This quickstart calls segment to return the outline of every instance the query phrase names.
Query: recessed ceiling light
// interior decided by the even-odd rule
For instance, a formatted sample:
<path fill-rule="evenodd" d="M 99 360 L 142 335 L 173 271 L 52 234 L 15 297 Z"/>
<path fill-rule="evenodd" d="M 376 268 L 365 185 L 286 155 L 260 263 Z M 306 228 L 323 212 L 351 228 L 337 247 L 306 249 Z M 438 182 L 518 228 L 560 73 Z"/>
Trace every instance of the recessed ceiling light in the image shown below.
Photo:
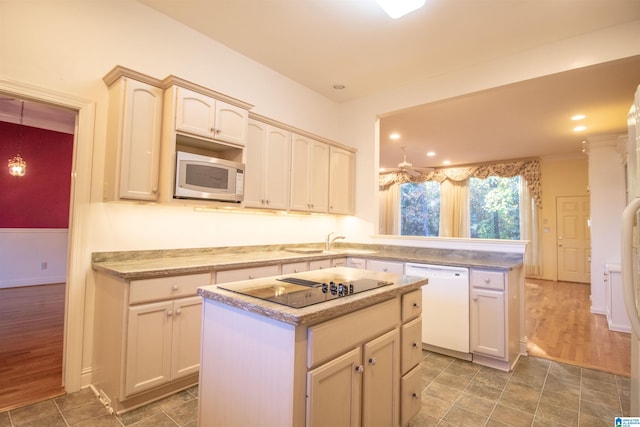
<path fill-rule="evenodd" d="M 432 157 L 436 155 L 436 153 L 432 151 L 430 151 L 426 153 L 427 156 Z"/>
<path fill-rule="evenodd" d="M 449 160 L 444 160 L 442 163 L 445 165 L 448 165 L 452 162 Z"/>
<path fill-rule="evenodd" d="M 333 89 L 338 90 L 343 90 L 347 87 L 343 84 L 334 84 L 333 87 Z"/>
<path fill-rule="evenodd" d="M 405 15 L 424 6 L 426 0 L 377 0 L 377 2 L 382 8 L 392 19 L 396 19 Z"/>
<path fill-rule="evenodd" d="M 582 125 L 578 126 L 573 129 L 575 132 L 580 132 L 586 130 L 586 126 Z"/>
<path fill-rule="evenodd" d="M 395 140 L 399 139 L 400 138 L 400 134 L 396 133 L 391 133 L 393 134 L 390 134 L 389 138 Z"/>
<path fill-rule="evenodd" d="M 571 117 L 571 120 L 576 121 L 582 120 L 586 118 L 587 117 L 583 114 L 578 114 Z"/>

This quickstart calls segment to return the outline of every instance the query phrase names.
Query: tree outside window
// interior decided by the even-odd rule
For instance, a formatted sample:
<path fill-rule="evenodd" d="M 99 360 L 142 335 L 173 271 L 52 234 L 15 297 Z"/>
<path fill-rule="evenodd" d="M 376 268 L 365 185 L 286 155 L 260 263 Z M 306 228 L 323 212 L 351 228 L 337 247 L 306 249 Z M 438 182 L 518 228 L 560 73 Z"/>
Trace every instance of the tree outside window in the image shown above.
<path fill-rule="evenodd" d="M 440 201 L 440 183 L 433 181 L 418 183 L 406 183 L 401 185 L 401 235 L 438 237 L 439 233 Z"/>
<path fill-rule="evenodd" d="M 469 178 L 470 227 L 470 237 L 475 238 L 520 240 L 520 176 L 506 178 L 491 176 L 485 179 Z"/>

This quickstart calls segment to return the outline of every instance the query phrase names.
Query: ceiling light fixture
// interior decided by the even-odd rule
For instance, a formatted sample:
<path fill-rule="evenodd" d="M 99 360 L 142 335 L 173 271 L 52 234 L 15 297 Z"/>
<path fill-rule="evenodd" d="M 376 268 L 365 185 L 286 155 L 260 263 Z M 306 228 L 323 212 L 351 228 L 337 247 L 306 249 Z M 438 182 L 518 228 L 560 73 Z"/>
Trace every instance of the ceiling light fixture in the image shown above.
<path fill-rule="evenodd" d="M 405 15 L 418 9 L 424 5 L 426 0 L 376 0 L 377 2 L 382 8 L 392 19 L 396 19 Z"/>
<path fill-rule="evenodd" d="M 23 118 L 24 108 L 24 101 L 22 101 L 20 121 L 19 134 L 18 144 L 17 155 L 11 159 L 8 160 L 8 165 L 9 171 L 11 175 L 17 177 L 23 177 L 26 173 L 26 163 L 20 155 L 20 151 L 22 139 Z"/>
<path fill-rule="evenodd" d="M 586 130 L 586 126 L 582 125 L 578 126 L 576 126 L 573 130 L 576 132 L 580 132 Z"/>
<path fill-rule="evenodd" d="M 400 139 L 400 134 L 396 133 L 391 133 L 393 134 L 390 134 L 389 138 L 393 140 L 397 140 Z"/>
<path fill-rule="evenodd" d="M 442 163 L 445 165 L 450 165 L 451 163 L 451 161 L 449 160 L 444 160 Z"/>
<path fill-rule="evenodd" d="M 582 120 L 586 118 L 587 117 L 583 114 L 578 114 L 571 117 L 571 120 L 576 121 Z"/>
<path fill-rule="evenodd" d="M 436 155 L 436 153 L 432 151 L 428 151 L 426 155 L 430 157 L 432 157 Z"/>

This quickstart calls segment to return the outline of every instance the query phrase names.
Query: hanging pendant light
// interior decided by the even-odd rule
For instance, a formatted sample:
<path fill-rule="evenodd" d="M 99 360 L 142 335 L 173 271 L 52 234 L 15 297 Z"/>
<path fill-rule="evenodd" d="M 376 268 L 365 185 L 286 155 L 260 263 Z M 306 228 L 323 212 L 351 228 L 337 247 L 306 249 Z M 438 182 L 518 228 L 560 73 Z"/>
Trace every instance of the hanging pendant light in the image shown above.
<path fill-rule="evenodd" d="M 26 163 L 24 159 L 20 156 L 20 151 L 22 139 L 23 118 L 24 110 L 24 101 L 22 101 L 21 110 L 20 123 L 18 145 L 17 155 L 11 159 L 8 160 L 8 164 L 10 175 L 17 177 L 23 177 L 26 173 Z"/>

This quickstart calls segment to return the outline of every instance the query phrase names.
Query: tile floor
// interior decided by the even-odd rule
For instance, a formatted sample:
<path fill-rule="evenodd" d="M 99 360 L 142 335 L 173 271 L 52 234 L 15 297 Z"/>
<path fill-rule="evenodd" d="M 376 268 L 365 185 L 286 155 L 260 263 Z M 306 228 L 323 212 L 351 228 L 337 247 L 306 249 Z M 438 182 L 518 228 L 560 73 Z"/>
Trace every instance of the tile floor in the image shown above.
<path fill-rule="evenodd" d="M 629 415 L 629 378 L 623 377 L 532 357 L 522 357 L 513 372 L 506 373 L 434 353 L 425 352 L 422 369 L 424 391 L 421 413 L 412 420 L 411 427 L 522 426 L 589 426 L 614 426 L 614 416 Z M 119 416 L 109 415 L 92 392 L 88 389 L 6 412 L 0 413 L 0 427 L 26 426 L 49 427 L 67 426 L 94 427 L 151 426 L 155 427 L 196 426 L 197 398 L 197 386 Z"/>

